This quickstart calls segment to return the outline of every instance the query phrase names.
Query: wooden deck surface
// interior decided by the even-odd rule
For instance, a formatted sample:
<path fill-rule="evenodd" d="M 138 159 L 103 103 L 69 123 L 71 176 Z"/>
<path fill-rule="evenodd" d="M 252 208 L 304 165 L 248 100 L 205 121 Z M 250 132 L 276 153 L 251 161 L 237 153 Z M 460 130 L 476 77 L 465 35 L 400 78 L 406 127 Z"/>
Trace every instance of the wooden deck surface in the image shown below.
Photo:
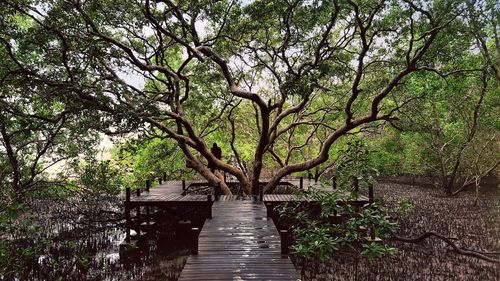
<path fill-rule="evenodd" d="M 288 256 L 282 256 L 280 236 L 271 218 L 267 218 L 267 211 L 264 202 L 272 207 L 282 202 L 297 201 L 304 201 L 303 197 L 291 194 L 265 194 L 260 202 L 258 196 L 240 195 L 223 195 L 219 197 L 203 195 L 183 195 L 183 181 L 168 181 L 149 190 L 151 191 L 142 191 L 139 197 L 133 193 L 126 205 L 130 208 L 144 206 L 204 206 L 210 209 L 212 219 L 207 219 L 199 236 L 199 254 L 190 256 L 178 280 L 300 280 L 300 276 Z M 304 179 L 302 183 L 303 189 L 307 190 L 312 187 L 319 188 L 326 192 L 334 190 L 327 187 L 323 187 L 311 180 Z M 299 188 L 301 180 L 287 180 L 288 184 L 293 185 Z M 369 200 L 364 196 L 359 196 L 356 203 L 361 204 Z M 185 182 L 185 188 L 189 187 L 192 182 Z M 202 185 L 202 182 L 195 182 L 196 185 Z"/>
<path fill-rule="evenodd" d="M 207 201 L 207 195 L 198 195 L 188 194 L 184 196 L 180 194 L 183 192 L 182 185 L 182 181 L 167 181 L 150 189 L 150 191 L 142 191 L 140 196 L 136 196 L 134 192 L 129 200 L 133 203 L 137 203 L 142 204 L 142 203 L 165 202 L 196 202 Z M 305 199 L 293 194 L 265 194 L 263 198 L 265 202 L 278 202 L 301 201 Z M 333 189 L 321 185 L 311 180 L 303 179 L 303 186 L 305 191 L 313 187 L 325 192 L 332 191 Z M 250 195 L 224 195 L 219 197 L 218 201 L 248 200 L 254 198 Z M 293 179 L 286 182 L 298 187 L 301 182 L 298 180 Z M 358 200 L 363 202 L 368 200 L 367 196 L 359 195 Z M 186 187 L 188 187 L 192 182 L 186 182 Z M 204 183 L 197 180 L 196 184 Z M 216 199 L 212 195 L 212 200 Z M 348 196 L 346 193 L 346 199 Z"/>
<path fill-rule="evenodd" d="M 154 201 L 163 201 L 167 202 L 176 201 L 207 201 L 207 196 L 205 195 L 185 195 L 185 196 L 178 194 L 168 194 L 164 195 L 158 194 L 148 194 L 146 191 L 139 196 L 135 196 L 131 197 L 131 202 L 145 202 L 143 203 Z"/>
<path fill-rule="evenodd" d="M 195 256 L 190 256 L 178 280 L 301 280 L 291 261 L 287 256 L 281 257 L 280 237 L 271 219 L 266 217 L 266 209 L 262 202 L 252 200 L 252 198 L 245 198 L 248 200 L 224 200 L 224 199 L 215 202 L 212 208 L 213 218 L 206 221 L 199 237 L 199 254 Z"/>
<path fill-rule="evenodd" d="M 305 198 L 303 196 L 299 196 L 292 194 L 265 194 L 263 197 L 263 201 L 266 202 L 285 202 L 300 201 L 304 201 L 311 202 L 311 199 Z M 368 203 L 369 198 L 363 195 L 358 195 L 357 200 L 353 199 L 355 198 L 349 197 L 351 196 L 350 192 L 344 192 L 342 198 L 344 198 L 345 202 L 354 203 L 356 203 L 362 205 Z"/>

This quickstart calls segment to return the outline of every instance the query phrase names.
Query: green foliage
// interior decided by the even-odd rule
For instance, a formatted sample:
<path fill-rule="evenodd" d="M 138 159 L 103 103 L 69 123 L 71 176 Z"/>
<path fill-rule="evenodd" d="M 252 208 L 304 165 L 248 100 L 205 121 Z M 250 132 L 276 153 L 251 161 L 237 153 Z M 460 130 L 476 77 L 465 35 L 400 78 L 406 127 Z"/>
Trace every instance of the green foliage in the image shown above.
<path fill-rule="evenodd" d="M 369 156 L 370 164 L 377 172 L 381 176 L 390 176 L 399 174 L 403 169 L 404 157 L 403 152 L 405 148 L 405 144 L 401 139 L 400 134 L 396 133 L 388 128 L 387 128 L 374 138 L 369 138 L 365 140 L 366 145 L 371 152 Z"/>
<path fill-rule="evenodd" d="M 0 218 L 0 229 L 4 229 L 8 227 L 10 222 L 18 219 L 26 210 L 26 206 L 20 203 L 16 202 L 4 207 L 6 207 L 2 212 Z"/>
<path fill-rule="evenodd" d="M 374 243 L 363 244 L 362 246 L 363 250 L 362 250 L 361 254 L 371 260 L 380 258 L 385 256 L 397 254 L 397 249 L 388 245 L 374 242 Z"/>
<path fill-rule="evenodd" d="M 117 195 L 123 186 L 123 178 L 119 169 L 113 165 L 110 160 L 106 160 L 102 161 L 95 161 L 78 165 L 75 170 L 79 177 L 76 181 L 72 183 L 76 188 L 81 189 L 85 194 L 86 192 L 97 194 L 101 193 L 106 194 Z"/>
<path fill-rule="evenodd" d="M 39 256 L 44 253 L 47 247 L 51 242 L 47 239 L 43 239 L 35 242 L 34 244 L 32 240 L 30 244 L 22 244 L 18 245 L 8 244 L 3 241 L 0 242 L 0 276 L 11 277 L 15 272 L 23 269 L 36 263 Z"/>
<path fill-rule="evenodd" d="M 0 233 L 4 233 L 5 239 L 0 240 L 0 276 L 9 277 L 11 273 L 21 270 L 27 266 L 37 262 L 39 255 L 43 253 L 47 246 L 51 243 L 50 239 L 38 239 L 34 238 L 40 230 L 40 226 L 35 223 L 34 216 L 26 205 L 18 203 L 13 203 L 0 211 Z"/>
<path fill-rule="evenodd" d="M 318 258 L 322 260 L 328 260 L 336 250 L 350 248 L 363 248 L 362 254 L 370 258 L 376 258 L 395 253 L 395 249 L 386 245 L 376 245 L 366 240 L 366 232 L 372 225 L 376 225 L 376 236 L 381 237 L 392 232 L 395 228 L 395 224 L 389 221 L 382 208 L 375 204 L 366 205 L 357 209 L 350 205 L 341 203 L 347 199 L 344 191 L 326 192 L 320 192 L 316 190 L 311 190 L 304 194 L 305 198 L 317 203 L 312 204 L 306 203 L 287 203 L 277 209 L 281 219 L 288 228 L 292 230 L 295 243 L 293 244 L 292 249 L 298 256 L 306 258 Z M 331 223 L 328 218 L 333 214 L 341 214 L 346 220 L 339 223 Z"/>
<path fill-rule="evenodd" d="M 166 173 L 168 179 L 177 180 L 180 178 L 190 179 L 194 173 L 186 169 L 186 164 L 185 159 L 176 142 L 168 139 L 163 139 L 155 138 L 150 140 L 132 139 L 122 144 L 116 145 L 112 151 L 112 156 L 114 160 L 120 168 L 121 174 L 124 180 L 124 184 L 130 187 L 134 188 L 138 186 L 143 186 L 146 179 L 155 179 L 163 176 L 163 173 Z"/>
<path fill-rule="evenodd" d="M 411 203 L 407 197 L 398 197 L 395 201 L 395 205 L 392 210 L 393 211 L 397 214 L 399 215 L 403 215 L 403 216 L 409 213 L 409 212 L 415 208 L 414 204 Z"/>
<path fill-rule="evenodd" d="M 354 138 L 347 142 L 347 150 L 343 152 L 345 156 L 340 163 L 335 171 L 335 175 L 337 178 L 337 183 L 341 188 L 348 189 L 352 188 L 353 177 L 356 177 L 359 181 L 359 188 L 364 189 L 370 185 L 375 183 L 375 179 L 379 174 L 378 170 L 374 168 L 372 157 L 374 157 L 373 151 L 366 145 L 364 141 L 358 138 Z"/>
<path fill-rule="evenodd" d="M 330 227 L 316 225 L 312 222 L 302 228 L 294 229 L 293 233 L 297 243 L 292 246 L 293 252 L 299 256 L 304 257 L 317 257 L 321 260 L 325 260 L 329 259 L 334 251 L 338 250 L 339 244 L 338 238 L 331 236 L 332 230 Z"/>
<path fill-rule="evenodd" d="M 441 186 L 458 184 L 476 176 L 483 176 L 499 159 L 492 155 L 498 155 L 498 131 L 494 126 L 499 117 L 498 111 L 494 105 L 498 98 L 494 93 L 498 91 L 498 81 L 481 69 L 485 67 L 485 58 L 479 54 L 475 55 L 467 53 L 465 49 L 457 48 L 456 51 L 461 50 L 454 59 L 453 64 L 458 63 L 477 70 L 469 73 L 460 73 L 443 78 L 429 73 L 424 73 L 412 77 L 408 85 L 408 89 L 417 93 L 421 98 L 408 107 L 396 125 L 405 131 L 399 133 L 403 147 L 402 172 L 430 174 L 439 177 Z"/>
<path fill-rule="evenodd" d="M 0 76 L 3 84 L 0 104 L 9 132 L 16 132 L 18 138 L 38 143 L 55 130 L 47 125 L 64 124 L 47 155 L 76 156 L 90 146 L 94 130 L 115 135 L 140 135 L 140 143 L 127 145 L 130 152 L 123 153 L 126 163 L 119 161 L 129 185 L 137 186 L 145 178 L 157 177 L 160 172 L 183 177 L 187 174 L 181 152 L 172 150 L 179 143 L 186 145 L 199 173 L 206 160 L 207 147 L 217 141 L 224 151 L 225 161 L 246 171 L 256 168 L 254 175 L 261 175 L 260 167 L 271 173 L 278 169 L 300 173 L 300 169 L 285 169 L 288 165 L 318 163 L 314 168 L 317 175 L 331 168 L 338 156 L 349 147 L 353 168 L 339 167 L 339 179 L 346 182 L 350 171 L 360 175 L 392 175 L 402 171 L 435 172 L 439 160 L 425 144 L 431 143 L 420 130 L 414 141 L 384 128 L 368 132 L 376 125 L 388 120 L 405 122 L 405 112 L 423 113 L 442 122 L 442 142 L 458 148 L 467 138 L 468 118 L 455 113 L 454 106 L 463 104 L 456 112 L 465 112 L 473 103 L 469 93 L 476 92 L 481 83 L 475 71 L 485 63 L 477 41 L 483 38 L 490 49 L 490 64 L 497 62 L 498 52 L 494 47 L 498 9 L 491 1 L 468 3 L 453 1 L 408 2 L 346 1 L 150 1 L 145 2 L 88 0 L 83 3 L 71 1 L 9 1 L 0 5 L 2 38 L 0 46 Z M 33 155 L 36 150 L 33 145 L 21 152 L 21 185 L 32 187 L 29 162 L 39 158 Z M 497 124 L 488 128 L 498 131 L 498 117 L 493 114 L 487 123 Z M 239 173 L 237 169 L 227 169 L 251 181 L 252 174 Z M 38 172 L 49 163 L 32 163 Z M 369 153 L 363 152 L 356 140 L 362 141 Z M 10 165 L 5 157 L 0 157 L 2 167 Z M 366 163 L 377 170 L 366 174 Z M 451 149 L 444 154 L 455 156 L 457 149 Z M 489 91 L 494 91 L 497 84 L 490 83 Z M 496 103 L 484 101 L 493 110 Z M 8 169 L 2 169 L 8 175 L 16 173 Z M 371 179 L 361 179 L 363 187 Z M 343 131 L 345 124 L 356 124 Z"/>

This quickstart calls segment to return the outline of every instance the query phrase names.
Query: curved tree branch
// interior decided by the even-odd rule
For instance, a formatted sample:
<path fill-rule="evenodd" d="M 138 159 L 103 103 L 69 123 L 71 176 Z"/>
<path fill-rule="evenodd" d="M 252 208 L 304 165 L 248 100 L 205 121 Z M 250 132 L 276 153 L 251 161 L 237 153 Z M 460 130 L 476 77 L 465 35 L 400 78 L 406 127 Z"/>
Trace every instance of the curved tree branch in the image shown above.
<path fill-rule="evenodd" d="M 496 263 L 500 263 L 500 260 L 492 258 L 486 255 L 487 253 L 482 252 L 478 252 L 473 250 L 461 248 L 451 241 L 457 239 L 450 238 L 434 232 L 426 232 L 415 238 L 407 238 L 395 236 L 390 237 L 390 239 L 403 242 L 410 243 L 420 243 L 429 238 L 434 237 L 439 239 L 444 242 L 448 245 L 452 247 L 453 250 L 459 254 L 472 257 L 478 258 L 487 261 Z"/>

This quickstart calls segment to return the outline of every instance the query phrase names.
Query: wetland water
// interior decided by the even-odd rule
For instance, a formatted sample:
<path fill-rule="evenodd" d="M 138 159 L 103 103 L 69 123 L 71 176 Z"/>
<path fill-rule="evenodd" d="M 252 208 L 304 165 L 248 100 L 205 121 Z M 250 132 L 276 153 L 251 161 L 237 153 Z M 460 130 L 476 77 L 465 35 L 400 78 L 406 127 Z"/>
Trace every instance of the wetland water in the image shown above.
<path fill-rule="evenodd" d="M 185 248 L 176 241 L 175 232 L 175 226 L 171 223 L 179 220 L 176 210 L 171 210 L 160 214 L 164 219 L 158 225 L 159 231 L 148 239 L 141 240 L 137 248 L 120 255 L 120 243 L 125 239 L 125 233 L 122 204 L 122 199 L 118 197 L 108 197 L 98 201 L 89 202 L 81 198 L 65 199 L 37 200 L 30 203 L 33 211 L 31 215 L 23 217 L 19 222 L 12 222 L 12 224 L 27 223 L 25 231 L 3 231 L 2 236 L 12 242 L 9 246 L 15 248 L 17 258 L 24 257 L 17 263 L 11 263 L 0 271 L 0 280 L 142 280 L 176 280 L 189 254 Z"/>
<path fill-rule="evenodd" d="M 176 237 L 177 223 L 181 220 L 188 219 L 201 229 L 204 219 L 198 210 L 173 208 L 156 211 L 156 233 L 138 243 L 138 248 L 120 255 L 120 245 L 125 239 L 125 222 L 122 196 L 111 196 L 99 194 L 86 194 L 70 198 L 34 199 L 27 203 L 30 212 L 12 223 L 10 229 L 0 229 L 0 235 L 7 241 L 11 251 L 11 260 L 0 271 L 0 280 L 173 280 L 177 279 L 190 253 Z M 211 194 L 211 188 L 204 187 L 190 190 L 190 194 Z M 276 190 L 281 193 L 290 193 L 289 187 L 284 186 Z M 230 186 L 236 194 L 242 190 L 237 186 Z"/>
<path fill-rule="evenodd" d="M 35 214 L 12 223 L 18 224 L 29 223 L 30 232 L 16 232 L 1 230 L 2 240 L 8 239 L 13 241 L 20 252 L 29 249 L 36 254 L 28 262 L 12 264 L 6 269 L 0 268 L 0 280 L 176 280 L 189 254 L 175 238 L 175 224 L 186 214 L 181 210 L 171 209 L 159 214 L 163 218 L 158 227 L 161 232 L 142 244 L 139 250 L 120 257 L 119 246 L 125 236 L 122 202 L 123 198 L 109 197 L 96 200 L 77 198 L 69 200 L 39 200 L 30 203 Z M 390 205 L 404 199 L 414 206 L 406 215 L 398 218 L 399 228 L 396 234 L 403 237 L 414 237 L 426 231 L 436 231 L 446 236 L 459 238 L 463 247 L 494 252 L 500 251 L 500 190 L 483 190 L 476 205 L 473 192 L 465 192 L 454 198 L 443 197 L 440 190 L 409 185 L 390 183 L 376 185 L 375 196 Z M 339 253 L 327 262 L 312 260 L 296 264 L 299 271 L 304 267 L 305 280 L 498 280 L 500 265 L 453 253 L 440 240 L 429 240 L 420 244 L 406 244 L 398 242 L 388 242 L 400 250 L 395 256 L 378 260 L 360 259 L 352 253 Z"/>

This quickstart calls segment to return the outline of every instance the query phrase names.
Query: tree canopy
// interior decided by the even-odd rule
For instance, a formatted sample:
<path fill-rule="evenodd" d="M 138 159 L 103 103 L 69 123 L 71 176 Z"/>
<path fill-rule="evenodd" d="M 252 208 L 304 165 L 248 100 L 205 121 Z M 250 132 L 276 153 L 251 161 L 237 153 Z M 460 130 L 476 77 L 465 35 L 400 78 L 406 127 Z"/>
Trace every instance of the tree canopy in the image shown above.
<path fill-rule="evenodd" d="M 339 0 L 327 1 L 150 1 L 93 0 L 23 1 L 8 0 L 1 3 L 0 68 L 1 93 L 0 97 L 2 145 L 6 155 L 1 158 L 10 168 L 3 173 L 14 188 L 25 174 L 16 166 L 38 167 L 39 157 L 32 158 L 33 152 L 43 154 L 54 146 L 54 153 L 64 152 L 64 157 L 75 156 L 94 139 L 90 132 L 101 132 L 111 135 L 136 134 L 150 138 L 174 140 L 182 152 L 188 166 L 214 184 L 221 182 L 224 193 L 230 193 L 219 172 L 212 173 L 206 165 L 210 160 L 219 170 L 237 177 L 246 193 L 257 193 L 263 170 L 273 170 L 264 192 L 271 192 L 282 178 L 293 173 L 320 167 L 327 169 L 336 159 L 333 154 L 346 144 L 346 138 L 359 134 L 369 135 L 379 125 L 405 123 L 404 114 L 409 108 L 420 112 L 427 122 L 438 121 L 432 114 L 446 114 L 446 109 L 432 110 L 444 104 L 434 99 L 463 103 L 458 96 L 465 95 L 465 106 L 480 115 L 484 97 L 491 108 L 496 106 L 489 93 L 498 93 L 498 5 L 493 1 L 370 1 Z M 218 160 L 209 150 L 214 141 L 223 146 L 225 158 Z M 468 123 L 450 121 L 456 130 Z M 493 122 L 493 131 L 498 132 L 498 123 Z"/>

